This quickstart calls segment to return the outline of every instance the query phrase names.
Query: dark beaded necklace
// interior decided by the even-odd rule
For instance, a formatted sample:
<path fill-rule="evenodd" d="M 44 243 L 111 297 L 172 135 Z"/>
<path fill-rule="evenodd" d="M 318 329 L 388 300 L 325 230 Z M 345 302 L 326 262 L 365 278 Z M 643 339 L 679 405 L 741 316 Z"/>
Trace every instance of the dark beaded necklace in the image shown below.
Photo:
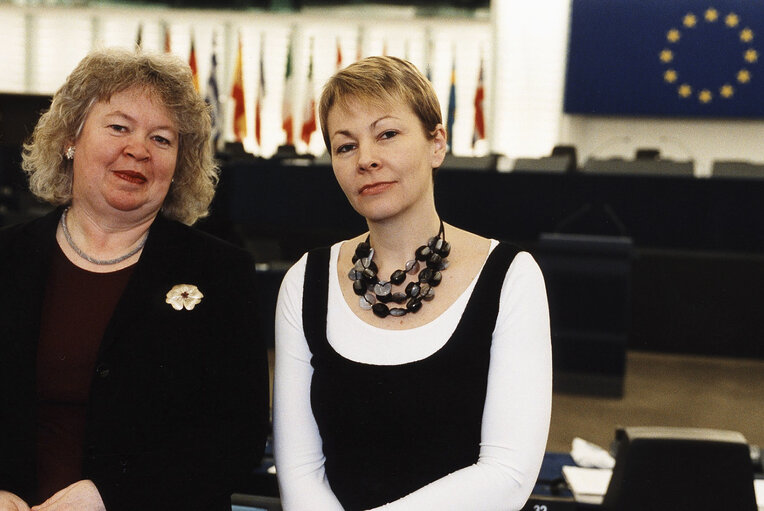
<path fill-rule="evenodd" d="M 450 252 L 450 245 L 445 239 L 443 223 L 441 219 L 438 235 L 430 238 L 426 244 L 419 247 L 415 252 L 414 259 L 407 261 L 403 269 L 394 270 L 388 281 L 379 280 L 377 276 L 378 268 L 373 259 L 374 251 L 369 242 L 369 236 L 357 246 L 352 260 L 354 264 L 348 275 L 353 284 L 353 292 L 359 296 L 360 307 L 365 310 L 372 310 L 375 315 L 381 318 L 389 316 L 400 317 L 410 312 L 415 313 L 421 309 L 423 301 L 431 301 L 434 297 L 434 288 L 440 284 L 442 277 L 441 272 L 448 267 L 447 258 Z M 404 292 L 393 292 L 393 286 L 400 286 L 406 279 L 406 275 L 419 272 L 417 280 L 409 282 Z M 388 303 L 403 305 L 405 301 L 405 307 L 388 307 Z M 420 262 L 425 263 L 425 268 L 420 271 Z"/>

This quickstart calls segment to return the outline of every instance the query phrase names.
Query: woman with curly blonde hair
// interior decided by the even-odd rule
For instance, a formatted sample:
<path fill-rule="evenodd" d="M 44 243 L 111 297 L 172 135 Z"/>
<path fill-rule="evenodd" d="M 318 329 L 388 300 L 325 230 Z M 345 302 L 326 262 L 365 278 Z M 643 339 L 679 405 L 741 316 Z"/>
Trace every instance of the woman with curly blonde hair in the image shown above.
<path fill-rule="evenodd" d="M 23 149 L 23 169 L 28 173 L 31 192 L 57 208 L 41 218 L 0 231 L 0 418 L 0 510 L 70 508 L 90 510 L 230 509 L 230 494 L 260 461 L 268 426 L 268 388 L 265 346 L 257 338 L 253 260 L 245 251 L 188 227 L 207 213 L 219 177 L 210 142 L 211 120 L 208 106 L 194 88 L 189 67 L 175 56 L 105 48 L 86 55 L 55 95 Z"/>
<path fill-rule="evenodd" d="M 72 160 L 66 158 L 64 147 L 81 133 L 87 115 L 94 103 L 108 99 L 115 93 L 139 87 L 148 91 L 167 108 L 178 130 L 177 163 L 173 180 L 162 207 L 162 213 L 167 217 L 190 225 L 208 214 L 208 207 L 213 197 L 218 179 L 218 170 L 212 158 L 212 147 L 209 142 L 211 123 L 207 105 L 193 87 L 187 85 L 191 70 L 168 55 L 137 54 L 128 50 L 112 48 L 93 53 L 84 59 L 53 98 L 50 109 L 42 115 L 29 142 L 24 147 L 23 167 L 30 179 L 30 189 L 38 197 L 55 205 L 65 205 L 71 201 L 73 168 Z"/>

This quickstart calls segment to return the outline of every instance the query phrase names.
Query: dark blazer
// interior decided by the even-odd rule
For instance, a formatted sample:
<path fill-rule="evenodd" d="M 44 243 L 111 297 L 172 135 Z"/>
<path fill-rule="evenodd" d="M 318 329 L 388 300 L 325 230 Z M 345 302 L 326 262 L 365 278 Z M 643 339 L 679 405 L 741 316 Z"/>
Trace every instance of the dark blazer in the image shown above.
<path fill-rule="evenodd" d="M 268 372 L 265 343 L 257 338 L 254 263 L 245 251 L 159 215 L 152 225 L 146 245 L 103 336 L 93 377 L 84 444 L 83 478 L 94 480 L 108 511 L 168 509 L 199 510 L 230 509 L 230 495 L 237 483 L 257 466 L 263 451 L 269 423 Z M 0 231 L 0 487 L 28 499 L 35 489 L 35 369 L 41 307 L 45 291 L 48 263 L 55 244 L 55 231 L 61 209 L 36 220 Z M 205 296 L 193 310 L 175 310 L 165 302 L 166 293 L 176 284 L 195 284 Z"/>

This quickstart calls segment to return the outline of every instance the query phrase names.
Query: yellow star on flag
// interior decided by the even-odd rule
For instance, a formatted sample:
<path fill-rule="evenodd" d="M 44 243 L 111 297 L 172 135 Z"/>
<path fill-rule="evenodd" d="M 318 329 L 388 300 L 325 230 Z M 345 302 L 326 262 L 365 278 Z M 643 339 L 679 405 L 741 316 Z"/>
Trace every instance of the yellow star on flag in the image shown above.
<path fill-rule="evenodd" d="M 737 74 L 737 81 L 742 84 L 744 84 L 750 82 L 751 77 L 750 76 L 750 72 L 745 69 L 741 69 Z"/>
<path fill-rule="evenodd" d="M 676 71 L 672 69 L 668 69 L 664 74 L 664 80 L 668 83 L 673 83 L 677 81 L 678 77 L 678 75 Z"/>
<path fill-rule="evenodd" d="M 751 43 L 754 38 L 754 34 L 752 30 L 747 27 L 741 31 L 740 34 L 740 40 L 745 43 Z"/>
<path fill-rule="evenodd" d="M 720 95 L 725 98 L 731 98 L 734 94 L 734 89 L 732 85 L 726 84 L 720 88 Z"/>
<path fill-rule="evenodd" d="M 683 98 L 688 98 L 692 93 L 692 88 L 690 85 L 686 84 L 682 84 L 678 89 L 678 94 Z"/>
<path fill-rule="evenodd" d="M 704 17 L 707 22 L 714 22 L 718 20 L 719 14 L 717 10 L 713 8 L 709 8 L 705 13 Z"/>
<path fill-rule="evenodd" d="M 673 52 L 669 49 L 665 49 L 661 51 L 660 56 L 660 60 L 664 63 L 668 63 L 672 61 L 674 56 Z"/>
<path fill-rule="evenodd" d="M 697 18 L 694 14 L 690 13 L 689 13 L 684 16 L 683 21 L 684 26 L 691 28 L 695 27 L 697 23 Z"/>
<path fill-rule="evenodd" d="M 681 36 L 680 31 L 676 29 L 672 28 L 667 33 L 667 40 L 672 43 L 674 43 L 678 42 Z"/>
<path fill-rule="evenodd" d="M 725 23 L 728 27 L 732 28 L 736 27 L 739 23 L 739 16 L 734 13 L 729 13 L 725 18 Z"/>
<path fill-rule="evenodd" d="M 748 49 L 744 54 L 744 58 L 746 62 L 753 63 L 757 62 L 758 58 L 758 52 L 754 49 Z"/>
<path fill-rule="evenodd" d="M 711 102 L 713 98 L 712 92 L 707 89 L 702 89 L 698 94 L 698 98 L 700 102 L 705 104 Z"/>

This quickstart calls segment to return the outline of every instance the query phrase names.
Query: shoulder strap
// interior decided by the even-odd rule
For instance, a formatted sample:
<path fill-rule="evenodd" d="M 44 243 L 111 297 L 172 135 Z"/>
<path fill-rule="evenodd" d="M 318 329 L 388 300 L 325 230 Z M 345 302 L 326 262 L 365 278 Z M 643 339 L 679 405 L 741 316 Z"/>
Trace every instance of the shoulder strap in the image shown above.
<path fill-rule="evenodd" d="M 500 242 L 490 254 L 482 270 L 464 313 L 462 324 L 468 325 L 475 314 L 480 316 L 475 318 L 488 334 L 493 331 L 498 313 L 503 284 L 509 267 L 520 249 L 510 243 Z"/>
<path fill-rule="evenodd" d="M 325 342 L 326 332 L 326 323 L 328 296 L 329 274 L 330 247 L 322 247 L 308 251 L 303 288 L 303 306 L 302 311 L 304 332 L 311 352 L 316 353 L 317 343 Z"/>

